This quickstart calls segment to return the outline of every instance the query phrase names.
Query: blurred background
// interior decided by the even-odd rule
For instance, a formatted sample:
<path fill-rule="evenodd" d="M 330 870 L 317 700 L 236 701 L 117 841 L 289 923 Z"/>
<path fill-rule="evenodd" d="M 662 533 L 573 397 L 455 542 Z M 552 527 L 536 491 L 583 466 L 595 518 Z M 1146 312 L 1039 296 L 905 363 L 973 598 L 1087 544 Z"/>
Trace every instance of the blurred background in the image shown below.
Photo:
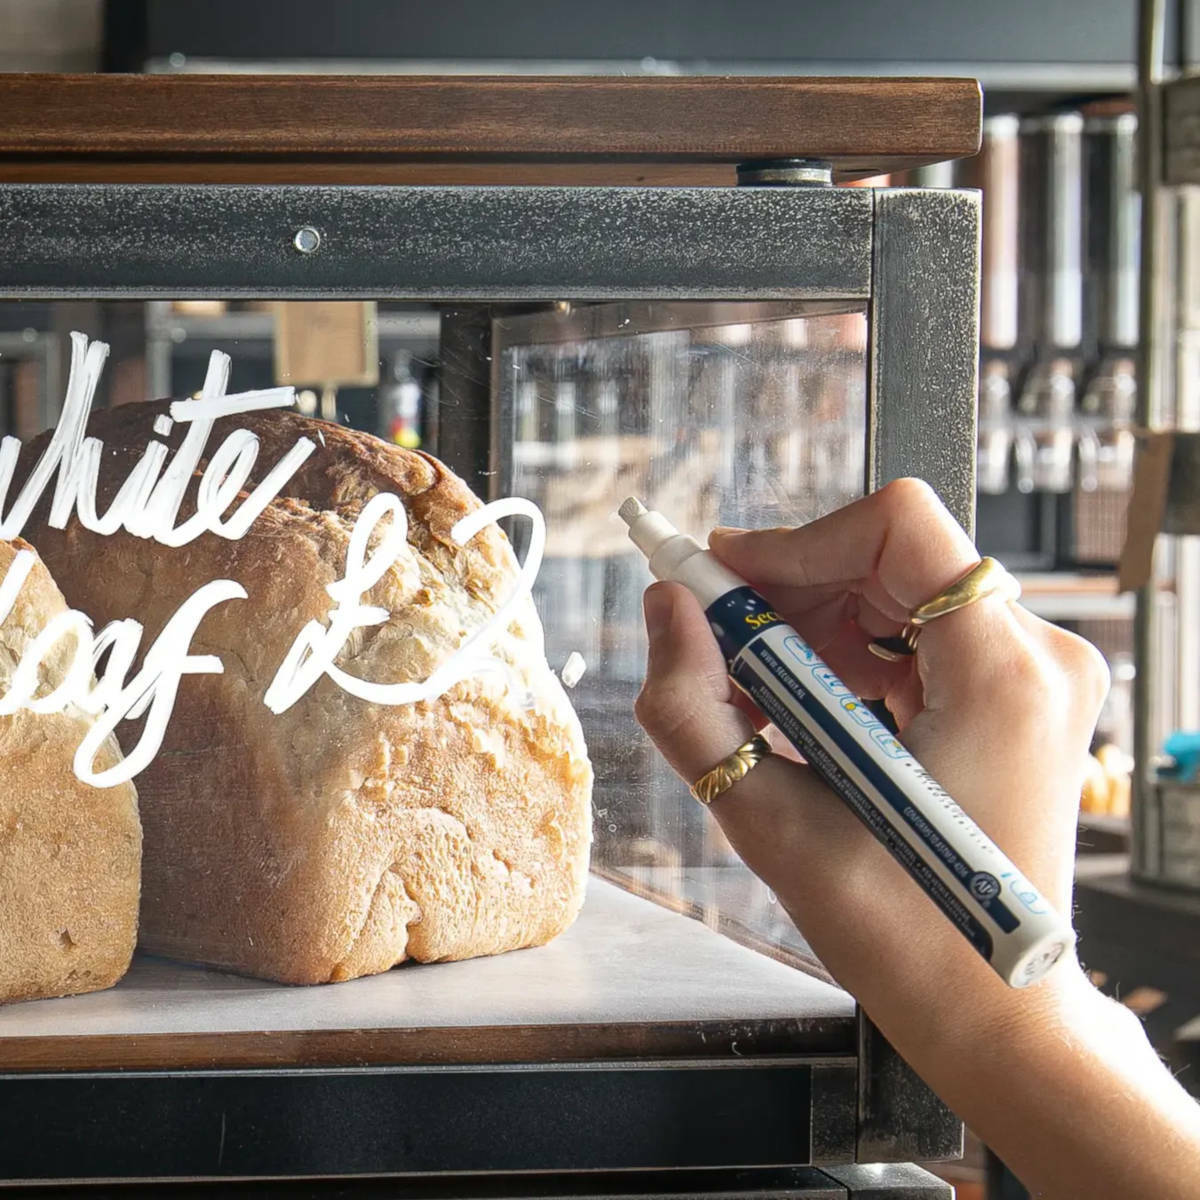
<path fill-rule="evenodd" d="M 1097 739 L 1098 765 L 1085 804 L 1091 849 L 1121 847 L 1129 811 L 1133 596 L 1117 594 L 1114 582 L 1133 463 L 1139 260 L 1133 104 L 1136 7 L 1132 0 L 1024 0 L 1001 7 L 930 0 L 899 6 L 877 0 L 839 6 L 783 0 L 731 4 L 713 0 L 613 0 L 602 6 L 451 0 L 434 6 L 390 0 L 209 0 L 201 5 L 154 0 L 0 0 L 0 69 L 21 71 L 622 74 L 954 74 L 978 77 L 985 90 L 984 148 L 978 158 L 866 183 L 979 187 L 985 193 L 978 466 L 978 544 L 1022 574 L 1027 604 L 1092 639 L 1109 657 L 1116 686 Z M 240 353 L 270 367 L 275 326 L 270 305 L 155 301 L 137 314 L 104 313 L 105 335 L 117 348 L 109 374 L 110 402 L 189 389 L 215 337 L 237 338 Z M 435 414 L 437 314 L 384 308 L 375 313 L 382 369 L 370 384 L 304 391 L 302 405 L 415 446 Z M 57 372 L 39 373 L 35 359 L 49 347 L 27 307 L 0 375 L 6 424 L 24 434 L 47 424 L 47 400 L 37 393 Z M 1194 60 L 1200 48 L 1200 4 L 1168 4 L 1166 58 L 1174 66 Z M 1161 696 L 1162 730 L 1200 726 L 1200 672 L 1187 672 Z M 1185 394 L 1181 412 L 1198 404 Z"/>
<path fill-rule="evenodd" d="M 436 5 L 384 0 L 204 0 L 0 0 L 0 71 L 595 74 L 968 75 L 985 86 L 984 143 L 979 156 L 867 184 L 981 188 L 984 213 L 978 452 L 978 543 L 1021 577 L 1028 606 L 1096 642 L 1113 668 L 1113 691 L 1098 730 L 1080 830 L 1081 857 L 1121 854 L 1128 846 L 1133 739 L 1134 598 L 1115 587 L 1133 468 L 1137 386 L 1139 230 L 1134 111 L 1136 7 L 1132 0 L 1012 0 L 1006 5 L 963 4 L 955 0 L 819 4 L 798 0 L 612 0 L 600 5 L 442 0 Z M 193 391 L 212 345 L 234 343 L 241 383 L 272 382 L 281 351 L 304 343 L 303 317 L 268 304 L 162 300 L 138 306 L 0 305 L 0 426 L 25 435 L 47 425 L 60 387 L 62 333 L 85 327 L 114 343 L 108 403 Z M 827 435 L 787 468 L 808 478 L 824 469 L 841 479 L 861 451 L 863 430 L 837 414 L 861 413 L 861 397 L 836 391 L 862 374 L 862 314 L 840 313 L 806 324 L 784 321 L 748 348 L 749 326 L 726 325 L 720 338 L 683 340 L 694 369 L 689 386 L 662 399 L 679 420 L 718 430 L 756 422 L 782 445 L 789 437 L 782 407 L 756 414 L 742 396 L 753 355 L 779 380 L 832 379 L 833 391 L 811 400 L 810 422 L 825 412 Z M 554 509 L 554 464 L 573 468 L 576 398 L 589 388 L 595 419 L 625 433 L 626 391 L 653 392 L 656 356 L 683 353 L 648 326 L 649 340 L 620 345 L 601 363 L 569 346 L 528 348 L 528 330 L 513 330 L 513 374 L 523 389 L 502 398 L 517 420 L 513 486 Z M 437 411 L 438 314 L 422 307 L 381 304 L 369 314 L 380 370 L 301 390 L 300 406 L 414 447 L 426 438 Z M 601 559 L 555 558 L 553 548 L 541 583 L 543 600 L 574 616 L 551 631 L 552 662 L 614 627 L 612 612 L 588 616 L 589 594 L 623 610 L 641 584 Z M 1200 298 L 1189 267 L 1197 231 L 1195 199 L 1185 188 L 1172 200 L 1171 229 L 1182 270 L 1176 289 L 1175 416 L 1184 428 L 1199 419 Z M 1182 668 L 1166 674 L 1158 704 L 1161 731 L 1200 728 L 1199 620 L 1165 622 L 1160 656 Z M 1144 1017 L 1163 1050 L 1188 1061 L 1178 1034 L 1200 1007 L 1200 986 L 1182 995 L 1143 980 L 1126 964 L 1125 997 Z M 1168 4 L 1166 60 L 1173 73 L 1200 59 L 1200 0 Z M 590 650 L 635 689 L 641 652 L 624 654 L 617 640 Z M 1170 566 L 1181 595 L 1200 595 L 1200 569 L 1192 547 L 1182 546 Z M 1200 886 L 1200 855 L 1194 848 L 1178 862 L 1176 884 Z M 652 868 L 668 853 L 647 818 L 641 851 Z M 965 1197 L 984 1169 L 978 1151 L 957 1173 Z M 765 936 L 785 942 L 777 912 Z M 673 831 L 663 839 L 689 854 Z"/>

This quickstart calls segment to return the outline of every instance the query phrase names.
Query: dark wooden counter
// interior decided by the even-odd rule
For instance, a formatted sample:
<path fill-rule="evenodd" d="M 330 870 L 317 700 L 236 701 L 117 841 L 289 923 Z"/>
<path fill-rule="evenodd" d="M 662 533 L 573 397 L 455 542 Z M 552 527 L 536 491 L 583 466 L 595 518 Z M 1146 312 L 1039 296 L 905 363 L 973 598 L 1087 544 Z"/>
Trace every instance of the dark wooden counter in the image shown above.
<path fill-rule="evenodd" d="M 730 184 L 738 161 L 800 156 L 830 160 L 842 180 L 874 175 L 976 153 L 980 139 L 981 97 L 976 80 L 955 78 L 526 77 L 169 75 L 0 75 L 0 181 L 215 182 Z"/>

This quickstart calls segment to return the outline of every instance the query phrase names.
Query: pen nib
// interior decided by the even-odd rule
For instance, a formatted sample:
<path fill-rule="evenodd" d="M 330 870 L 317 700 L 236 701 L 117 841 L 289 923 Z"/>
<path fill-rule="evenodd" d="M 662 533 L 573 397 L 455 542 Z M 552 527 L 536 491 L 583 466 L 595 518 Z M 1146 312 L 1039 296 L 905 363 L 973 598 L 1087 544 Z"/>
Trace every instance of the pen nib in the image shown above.
<path fill-rule="evenodd" d="M 631 525 L 637 518 L 643 515 L 648 511 L 639 499 L 635 497 L 629 497 L 619 506 L 618 514 L 627 525 Z"/>

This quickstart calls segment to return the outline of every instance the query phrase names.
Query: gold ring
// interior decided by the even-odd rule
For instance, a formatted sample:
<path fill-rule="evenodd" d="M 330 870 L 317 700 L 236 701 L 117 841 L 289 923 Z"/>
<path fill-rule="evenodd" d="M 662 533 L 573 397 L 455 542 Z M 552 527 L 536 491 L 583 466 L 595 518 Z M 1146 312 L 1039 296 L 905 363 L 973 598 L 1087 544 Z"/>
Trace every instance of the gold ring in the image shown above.
<path fill-rule="evenodd" d="M 921 629 L 930 621 L 958 610 L 990 596 L 997 596 L 1006 602 L 1012 602 L 1019 598 L 1021 590 L 1019 583 L 996 559 L 985 557 L 957 581 L 912 611 L 904 628 L 898 636 L 877 638 L 868 643 L 868 649 L 879 658 L 894 662 L 914 654 Z"/>
<path fill-rule="evenodd" d="M 763 735 L 756 734 L 696 781 L 690 788 L 691 793 L 698 802 L 707 806 L 741 779 L 757 764 L 772 753 L 769 743 Z"/>

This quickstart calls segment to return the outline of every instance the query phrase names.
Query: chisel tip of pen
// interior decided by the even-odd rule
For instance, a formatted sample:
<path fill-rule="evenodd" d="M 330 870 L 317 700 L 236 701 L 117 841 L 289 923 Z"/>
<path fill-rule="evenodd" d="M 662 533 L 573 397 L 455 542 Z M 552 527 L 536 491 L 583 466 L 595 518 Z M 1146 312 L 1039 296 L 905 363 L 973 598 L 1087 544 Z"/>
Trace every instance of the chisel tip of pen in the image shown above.
<path fill-rule="evenodd" d="M 618 514 L 627 525 L 631 525 L 637 518 L 643 515 L 648 511 L 639 499 L 631 496 L 624 500 L 618 508 Z"/>

